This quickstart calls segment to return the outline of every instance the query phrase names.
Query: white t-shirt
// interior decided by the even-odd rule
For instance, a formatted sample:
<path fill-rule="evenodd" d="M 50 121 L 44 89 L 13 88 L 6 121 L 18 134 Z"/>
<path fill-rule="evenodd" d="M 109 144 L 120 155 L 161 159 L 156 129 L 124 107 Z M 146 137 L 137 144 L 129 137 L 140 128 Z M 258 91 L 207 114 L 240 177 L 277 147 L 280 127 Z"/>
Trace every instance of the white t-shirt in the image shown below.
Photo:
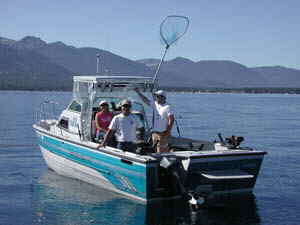
<path fill-rule="evenodd" d="M 167 103 L 161 104 L 159 104 L 155 101 L 156 102 L 152 103 L 152 107 L 154 108 L 154 122 L 153 126 L 152 131 L 162 132 L 166 130 L 168 125 L 168 116 L 173 115 L 170 105 L 166 104 Z"/>
<path fill-rule="evenodd" d="M 121 113 L 121 114 L 114 116 L 109 126 L 109 129 L 114 130 L 115 130 L 115 135 L 118 142 L 136 142 L 136 129 L 143 127 L 138 122 L 134 115 L 130 114 L 127 116 Z"/>

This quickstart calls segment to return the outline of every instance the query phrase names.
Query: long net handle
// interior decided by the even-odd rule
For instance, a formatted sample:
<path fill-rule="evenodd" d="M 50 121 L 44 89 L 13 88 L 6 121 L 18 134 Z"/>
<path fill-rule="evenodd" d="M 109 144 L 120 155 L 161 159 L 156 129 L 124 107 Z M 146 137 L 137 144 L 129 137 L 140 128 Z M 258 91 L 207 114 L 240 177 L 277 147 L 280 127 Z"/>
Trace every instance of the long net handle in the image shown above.
<path fill-rule="evenodd" d="M 167 51 L 170 46 L 171 45 L 166 45 L 166 48 L 165 48 L 163 57 L 162 57 L 160 62 L 158 66 L 154 76 L 153 81 L 155 84 L 157 77 L 157 75 L 163 62 L 166 55 Z"/>

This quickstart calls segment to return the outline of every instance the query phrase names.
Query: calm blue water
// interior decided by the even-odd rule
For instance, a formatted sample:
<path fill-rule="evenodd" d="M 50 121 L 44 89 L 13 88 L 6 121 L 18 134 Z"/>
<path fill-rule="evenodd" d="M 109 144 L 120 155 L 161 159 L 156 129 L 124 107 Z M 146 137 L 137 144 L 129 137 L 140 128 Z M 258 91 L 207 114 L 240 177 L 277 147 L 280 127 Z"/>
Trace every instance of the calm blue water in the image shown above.
<path fill-rule="evenodd" d="M 36 144 L 35 135 L 31 127 L 34 121 L 34 112 L 44 98 L 57 99 L 64 104 L 68 103 L 72 94 L 60 92 L 32 92 L 0 91 L 0 225 L 72 225 L 107 224 L 184 224 L 233 225 L 296 225 L 300 224 L 300 119 L 300 95 L 262 94 L 169 94 L 169 101 L 174 107 L 183 136 L 212 140 L 216 139 L 219 132 L 225 136 L 236 135 L 245 136 L 245 144 L 268 152 L 262 167 L 253 196 L 246 203 L 215 207 L 202 209 L 195 213 L 191 213 L 184 205 L 177 203 L 168 203 L 146 206 L 132 201 L 82 182 L 60 176 L 47 169 Z"/>

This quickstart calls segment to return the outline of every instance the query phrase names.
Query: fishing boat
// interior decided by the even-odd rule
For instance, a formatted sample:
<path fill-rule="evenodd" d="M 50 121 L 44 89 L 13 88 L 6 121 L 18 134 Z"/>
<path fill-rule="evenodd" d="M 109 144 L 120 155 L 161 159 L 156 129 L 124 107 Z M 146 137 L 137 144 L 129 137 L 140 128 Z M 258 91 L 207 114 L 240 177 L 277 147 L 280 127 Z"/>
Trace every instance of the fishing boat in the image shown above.
<path fill-rule="evenodd" d="M 45 107 L 56 103 L 47 101 L 41 104 L 37 122 L 33 125 L 43 157 L 48 167 L 59 174 L 87 182 L 143 202 L 180 197 L 188 199 L 212 199 L 218 196 L 239 193 L 251 193 L 255 185 L 264 156 L 267 152 L 240 146 L 244 138 L 234 136 L 224 139 L 219 133 L 219 140 L 214 142 L 192 139 L 173 135 L 169 141 L 170 152 L 162 153 L 155 153 L 155 144 L 151 142 L 151 113 L 147 113 L 149 109 L 135 92 L 136 88 L 151 96 L 157 89 L 157 74 L 168 49 L 181 35 L 171 41 L 166 37 L 166 49 L 154 77 L 136 76 L 102 76 L 97 74 L 86 76 L 73 76 L 73 97 L 68 105 L 61 113 L 57 119 L 52 116 L 47 117 L 46 109 L 53 107 Z M 131 152 L 119 149 L 114 145 L 99 147 L 99 140 L 95 139 L 94 126 L 95 114 L 101 101 L 106 101 L 114 115 L 118 114 L 118 107 L 124 99 L 130 99 L 132 103 L 132 113 L 142 126 L 143 132 L 137 131 L 137 152 Z M 168 19 L 183 19 L 178 16 L 168 16 L 161 26 L 161 31 Z"/>

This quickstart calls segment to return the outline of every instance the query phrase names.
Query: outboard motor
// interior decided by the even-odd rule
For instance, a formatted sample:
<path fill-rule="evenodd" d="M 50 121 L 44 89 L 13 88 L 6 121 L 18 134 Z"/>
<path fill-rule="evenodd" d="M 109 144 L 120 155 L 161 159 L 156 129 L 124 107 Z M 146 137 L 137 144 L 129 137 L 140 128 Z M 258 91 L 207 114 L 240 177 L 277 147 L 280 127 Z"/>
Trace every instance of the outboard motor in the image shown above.
<path fill-rule="evenodd" d="M 178 194 L 185 195 L 187 192 L 183 184 L 185 180 L 185 172 L 180 159 L 176 157 L 163 157 L 160 161 L 160 169 L 162 169 L 165 171 L 161 171 L 161 175 L 165 174 L 165 177 L 160 177 L 160 181 L 164 184 L 166 183 L 161 179 L 165 179 L 169 181 L 167 185 L 169 186 L 164 185 L 170 194 Z M 168 178 L 166 177 L 169 176 Z"/>
<path fill-rule="evenodd" d="M 159 176 L 160 185 L 165 189 L 167 194 L 171 196 L 174 195 L 181 195 L 183 199 L 184 200 L 188 201 L 192 205 L 196 205 L 203 204 L 205 199 L 198 195 L 195 195 L 187 190 L 186 189 L 184 185 L 186 178 L 186 173 L 187 173 L 182 164 L 182 160 L 186 159 L 184 157 L 172 156 L 165 156 L 160 159 Z"/>

